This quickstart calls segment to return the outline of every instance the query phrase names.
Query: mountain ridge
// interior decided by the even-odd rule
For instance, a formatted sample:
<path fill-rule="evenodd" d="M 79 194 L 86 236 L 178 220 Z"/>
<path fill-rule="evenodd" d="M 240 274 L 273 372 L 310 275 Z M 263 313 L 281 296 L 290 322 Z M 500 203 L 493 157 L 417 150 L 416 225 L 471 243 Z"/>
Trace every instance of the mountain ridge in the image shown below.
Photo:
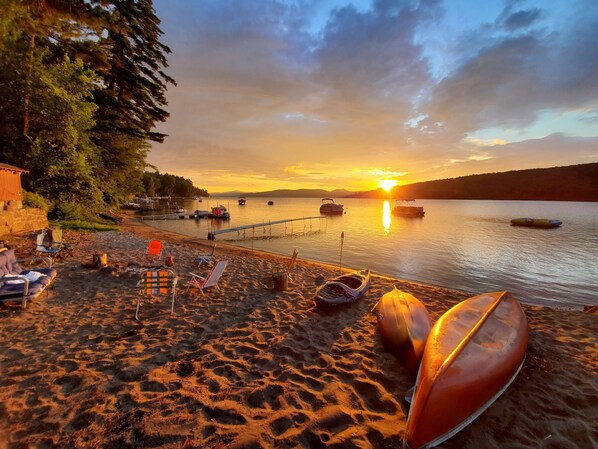
<path fill-rule="evenodd" d="M 327 197 L 340 198 L 375 198 L 460 199 L 489 200 L 531 200 L 564 201 L 598 201 L 598 162 L 593 163 L 545 168 L 528 169 L 479 174 L 414 183 L 395 187 L 388 194 L 384 189 L 356 192 L 352 192 L 345 189 L 326 190 L 322 189 L 283 189 L 261 192 L 245 193 L 240 191 L 217 193 L 212 196 L 235 197 L 243 196 L 252 197 L 323 198 Z"/>

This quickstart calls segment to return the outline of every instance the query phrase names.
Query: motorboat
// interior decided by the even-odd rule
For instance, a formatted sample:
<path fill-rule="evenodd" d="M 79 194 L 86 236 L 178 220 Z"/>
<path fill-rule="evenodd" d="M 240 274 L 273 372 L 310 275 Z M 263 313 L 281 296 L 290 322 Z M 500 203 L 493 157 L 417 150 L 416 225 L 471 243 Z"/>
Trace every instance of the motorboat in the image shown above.
<path fill-rule="evenodd" d="M 229 219 L 230 215 L 225 206 L 221 205 L 214 207 L 211 208 L 211 211 L 208 216 L 209 218 L 224 219 Z"/>
<path fill-rule="evenodd" d="M 238 205 L 245 205 L 246 203 L 246 199 L 244 198 L 239 198 L 238 201 Z"/>
<path fill-rule="evenodd" d="M 448 310 L 433 326 L 428 336 L 417 378 L 406 425 L 404 447 L 415 449 L 434 447 L 447 440 L 472 422 L 500 397 L 517 376 L 524 363 L 528 340 L 528 326 L 525 314 L 519 302 L 507 291 L 482 294 L 465 300 Z"/>
<path fill-rule="evenodd" d="M 562 221 L 554 219 L 546 219 L 524 218 L 518 218 L 516 219 L 512 219 L 510 222 L 512 226 L 523 226 L 527 227 L 548 228 L 554 228 L 562 226 Z"/>
<path fill-rule="evenodd" d="M 393 290 L 383 295 L 375 306 L 373 311 L 378 321 L 378 325 L 383 339 L 386 345 L 397 357 L 402 365 L 406 367 L 411 377 L 415 380 L 420 364 L 428 335 L 432 326 L 431 318 L 425 306 L 414 296 L 395 287 Z"/>
<path fill-rule="evenodd" d="M 370 270 L 361 270 L 336 277 L 327 281 L 316 290 L 315 297 L 316 306 L 336 305 L 348 303 L 356 301 L 361 298 L 369 288 L 370 284 Z"/>
<path fill-rule="evenodd" d="M 274 201 L 271 200 L 266 203 L 269 205 L 274 205 Z"/>
<path fill-rule="evenodd" d="M 330 198 L 323 198 L 322 203 L 320 207 L 320 214 L 344 214 L 344 205 L 335 203 L 334 199 Z"/>
<path fill-rule="evenodd" d="M 395 205 L 392 212 L 395 215 L 406 217 L 417 217 L 419 218 L 424 217 L 425 213 L 424 208 L 420 206 L 415 206 L 411 204 L 416 200 L 412 199 L 401 199 L 395 201 Z"/>

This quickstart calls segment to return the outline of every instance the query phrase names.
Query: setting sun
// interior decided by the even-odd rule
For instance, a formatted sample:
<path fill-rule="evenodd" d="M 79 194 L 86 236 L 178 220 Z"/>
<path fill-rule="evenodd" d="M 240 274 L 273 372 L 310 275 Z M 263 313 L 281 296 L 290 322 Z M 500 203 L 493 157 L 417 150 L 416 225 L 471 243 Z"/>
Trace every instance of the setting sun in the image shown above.
<path fill-rule="evenodd" d="M 390 190 L 398 183 L 396 182 L 397 181 L 385 179 L 387 180 L 380 180 L 379 183 L 379 188 L 381 188 L 385 190 L 386 192 L 390 192 Z"/>

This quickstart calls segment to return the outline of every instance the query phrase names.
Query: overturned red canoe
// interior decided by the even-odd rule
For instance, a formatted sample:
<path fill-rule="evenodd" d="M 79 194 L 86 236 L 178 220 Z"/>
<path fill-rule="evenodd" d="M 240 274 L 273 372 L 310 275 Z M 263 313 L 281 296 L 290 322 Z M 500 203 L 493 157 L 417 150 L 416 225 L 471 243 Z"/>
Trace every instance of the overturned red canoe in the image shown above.
<path fill-rule="evenodd" d="M 519 303 L 507 291 L 484 294 L 467 299 L 446 312 L 434 325 L 428 337 L 418 375 L 407 423 L 404 446 L 413 449 L 434 447 L 454 435 L 474 420 L 500 396 L 516 377 L 524 362 L 528 338 L 528 329 L 526 317 Z"/>
<path fill-rule="evenodd" d="M 416 377 L 419 366 L 423 353 L 427 337 L 432 326 L 430 317 L 426 308 L 417 298 L 410 294 L 399 290 L 395 286 L 393 290 L 383 295 L 375 307 L 375 312 L 382 337 L 387 345 L 407 369 L 412 377 Z"/>

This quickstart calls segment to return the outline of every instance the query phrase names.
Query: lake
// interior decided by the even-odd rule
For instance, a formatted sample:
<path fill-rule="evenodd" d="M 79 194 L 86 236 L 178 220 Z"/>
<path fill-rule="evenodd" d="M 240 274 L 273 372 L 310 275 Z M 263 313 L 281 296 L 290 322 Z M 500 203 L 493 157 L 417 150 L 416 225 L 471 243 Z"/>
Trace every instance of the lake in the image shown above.
<path fill-rule="evenodd" d="M 299 258 L 325 262 L 345 268 L 369 269 L 376 274 L 460 290 L 474 294 L 503 290 L 508 290 L 524 303 L 572 308 L 598 303 L 598 203 L 518 201 L 422 200 L 415 202 L 426 209 L 424 218 L 410 218 L 395 216 L 391 213 L 395 203 L 391 200 L 367 199 L 336 199 L 345 206 L 345 214 L 255 228 L 217 235 L 215 240 L 290 256 L 294 248 L 299 249 Z M 245 206 L 240 206 L 234 198 L 209 198 L 200 203 L 192 199 L 177 202 L 189 212 L 221 204 L 227 207 L 231 216 L 230 220 L 198 219 L 146 221 L 149 225 L 191 236 L 206 239 L 209 232 L 253 224 L 260 224 L 280 220 L 319 216 L 320 198 L 250 198 Z M 564 221 L 560 228 L 544 229 L 510 226 L 510 219 L 519 217 L 552 218 Z"/>

